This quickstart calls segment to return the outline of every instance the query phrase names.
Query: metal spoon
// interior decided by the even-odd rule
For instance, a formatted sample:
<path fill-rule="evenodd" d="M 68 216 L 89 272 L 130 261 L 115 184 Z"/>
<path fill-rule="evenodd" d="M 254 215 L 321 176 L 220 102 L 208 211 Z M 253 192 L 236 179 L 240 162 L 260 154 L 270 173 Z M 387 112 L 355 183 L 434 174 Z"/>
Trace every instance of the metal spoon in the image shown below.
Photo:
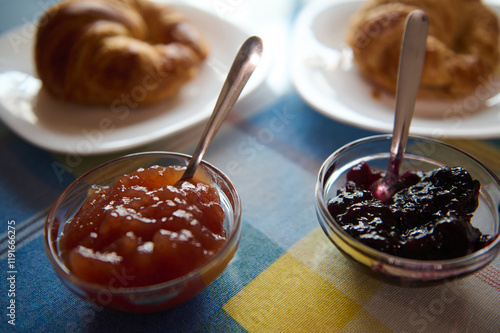
<path fill-rule="evenodd" d="M 419 86 L 425 57 L 426 41 L 428 33 L 429 21 L 427 16 L 423 10 L 414 10 L 408 14 L 402 45 L 400 58 L 396 97 L 395 116 L 393 128 L 393 134 L 391 143 L 389 164 L 385 176 L 376 182 L 371 187 L 371 192 L 373 197 L 382 201 L 386 201 L 392 197 L 396 190 L 395 186 L 399 181 L 399 171 L 403 158 L 405 150 Z"/>
<path fill-rule="evenodd" d="M 259 62 L 263 51 L 263 44 L 261 39 L 255 35 L 246 40 L 240 48 L 235 58 L 227 76 L 211 116 L 200 139 L 193 155 L 186 169 L 178 183 L 192 178 L 207 149 L 230 110 L 232 109 L 245 85 Z"/>

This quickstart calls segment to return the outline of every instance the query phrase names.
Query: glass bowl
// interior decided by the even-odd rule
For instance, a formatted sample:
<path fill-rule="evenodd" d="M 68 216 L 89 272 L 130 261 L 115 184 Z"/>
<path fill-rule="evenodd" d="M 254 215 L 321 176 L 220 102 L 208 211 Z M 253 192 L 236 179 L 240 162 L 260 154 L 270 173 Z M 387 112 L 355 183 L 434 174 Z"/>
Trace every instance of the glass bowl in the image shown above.
<path fill-rule="evenodd" d="M 225 214 L 224 227 L 226 231 L 227 240 L 220 251 L 212 257 L 210 262 L 181 277 L 165 282 L 153 285 L 140 287 L 117 287 L 111 283 L 107 286 L 86 282 L 72 274 L 62 259 L 58 243 L 58 238 L 61 234 L 65 225 L 78 210 L 86 199 L 89 188 L 94 184 L 103 185 L 112 185 L 120 176 L 133 172 L 142 167 L 146 168 L 153 165 L 168 166 L 187 166 L 190 156 L 176 153 L 162 152 L 148 152 L 124 156 L 105 163 L 89 171 L 74 181 L 59 197 L 52 207 L 46 220 L 44 240 L 46 253 L 58 277 L 69 290 L 83 299 L 101 306 L 132 312 L 149 312 L 162 310 L 174 307 L 190 299 L 200 292 L 217 277 L 221 274 L 235 254 L 241 237 L 241 205 L 240 198 L 235 188 L 227 176 L 213 166 L 203 161 L 196 172 L 203 172 L 208 175 L 219 194 L 222 208 Z M 118 275 L 117 281 L 121 280 Z"/>
<path fill-rule="evenodd" d="M 332 242 L 349 260 L 366 273 L 389 283 L 401 286 L 422 286 L 436 284 L 470 274 L 489 264 L 498 255 L 500 248 L 499 214 L 500 202 L 500 180 L 482 164 L 471 156 L 451 146 L 433 139 L 418 137 L 409 137 L 404 161 L 400 171 L 409 170 L 429 171 L 444 166 L 462 166 L 476 179 L 480 181 L 479 205 L 473 216 L 471 223 L 483 233 L 491 235 L 492 241 L 489 245 L 469 255 L 449 260 L 422 260 L 408 259 L 384 253 L 369 247 L 354 238 L 344 231 L 328 211 L 328 201 L 337 194 L 338 189 L 345 186 L 347 172 L 355 165 L 364 161 L 373 169 L 386 170 L 388 165 L 391 135 L 379 135 L 361 139 L 348 144 L 339 149 L 326 159 L 319 172 L 315 189 L 317 217 L 323 230 Z"/>

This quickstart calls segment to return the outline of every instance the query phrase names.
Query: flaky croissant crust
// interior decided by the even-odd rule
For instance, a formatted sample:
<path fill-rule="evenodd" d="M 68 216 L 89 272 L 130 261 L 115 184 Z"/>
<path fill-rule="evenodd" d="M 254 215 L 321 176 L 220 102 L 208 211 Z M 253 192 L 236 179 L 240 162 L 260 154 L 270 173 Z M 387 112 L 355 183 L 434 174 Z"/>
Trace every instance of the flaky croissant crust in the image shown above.
<path fill-rule="evenodd" d="M 400 49 L 406 16 L 413 10 L 419 8 L 427 13 L 430 22 L 425 61 L 419 93 L 419 97 L 456 99 L 473 94 L 477 87 L 490 81 L 497 70 L 499 59 L 499 26 L 497 16 L 479 0 L 367 0 L 351 19 L 347 40 L 353 51 L 354 59 L 363 75 L 383 88 L 394 93 L 396 88 Z"/>
<path fill-rule="evenodd" d="M 69 0 L 54 5 L 45 12 L 39 21 L 34 49 L 36 70 L 45 88 L 56 98 L 94 105 L 109 105 L 126 96 L 136 105 L 156 103 L 175 94 L 187 81 L 195 75 L 198 67 L 207 56 L 208 46 L 193 24 L 171 6 L 144 0 Z"/>

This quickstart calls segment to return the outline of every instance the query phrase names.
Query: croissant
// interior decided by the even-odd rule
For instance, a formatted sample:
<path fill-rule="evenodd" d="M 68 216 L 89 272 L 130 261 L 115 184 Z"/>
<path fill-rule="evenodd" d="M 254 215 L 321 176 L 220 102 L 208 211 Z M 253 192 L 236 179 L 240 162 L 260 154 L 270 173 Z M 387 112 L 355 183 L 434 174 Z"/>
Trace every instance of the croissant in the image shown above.
<path fill-rule="evenodd" d="M 195 75 L 208 53 L 208 45 L 192 23 L 170 5 L 151 2 L 146 0 L 69 0 L 54 5 L 43 14 L 38 24 L 34 49 L 34 59 L 37 73 L 45 89 L 56 98 L 94 105 L 109 105 L 123 100 L 132 105 L 143 105 L 156 103 L 166 98 L 174 96 L 185 83 Z"/>
<path fill-rule="evenodd" d="M 400 51 L 406 16 L 416 8 L 424 10 L 429 18 L 429 34 L 427 40 L 426 55 L 418 97 L 429 98 L 456 99 L 474 94 L 477 88 L 491 81 L 498 67 L 499 57 L 499 26 L 497 16 L 479 0 L 367 0 L 351 19 L 347 37 L 347 41 L 353 51 L 354 60 L 357 64 L 362 75 L 390 92 L 395 94 Z"/>

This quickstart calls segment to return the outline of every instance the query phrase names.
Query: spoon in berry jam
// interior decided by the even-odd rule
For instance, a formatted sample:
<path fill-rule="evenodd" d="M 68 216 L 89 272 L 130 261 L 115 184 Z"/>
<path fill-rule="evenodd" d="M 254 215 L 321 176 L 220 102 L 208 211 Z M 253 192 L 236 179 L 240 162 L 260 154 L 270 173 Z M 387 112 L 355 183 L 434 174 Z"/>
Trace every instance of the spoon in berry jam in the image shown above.
<path fill-rule="evenodd" d="M 413 10 L 407 17 L 401 50 L 396 95 L 395 115 L 390 152 L 390 158 L 388 168 L 384 177 L 373 183 L 370 190 L 373 197 L 382 201 L 388 201 L 397 190 L 397 185 L 399 181 L 399 170 L 403 159 L 414 109 L 424 63 L 429 22 L 428 18 L 424 11 L 420 10 Z"/>
<path fill-rule="evenodd" d="M 240 48 L 235 58 L 224 83 L 211 116 L 198 143 L 194 153 L 187 166 L 178 184 L 193 177 L 209 145 L 212 141 L 221 125 L 229 112 L 233 107 L 247 82 L 260 60 L 263 50 L 263 44 L 261 39 L 255 35 L 247 39 Z"/>

